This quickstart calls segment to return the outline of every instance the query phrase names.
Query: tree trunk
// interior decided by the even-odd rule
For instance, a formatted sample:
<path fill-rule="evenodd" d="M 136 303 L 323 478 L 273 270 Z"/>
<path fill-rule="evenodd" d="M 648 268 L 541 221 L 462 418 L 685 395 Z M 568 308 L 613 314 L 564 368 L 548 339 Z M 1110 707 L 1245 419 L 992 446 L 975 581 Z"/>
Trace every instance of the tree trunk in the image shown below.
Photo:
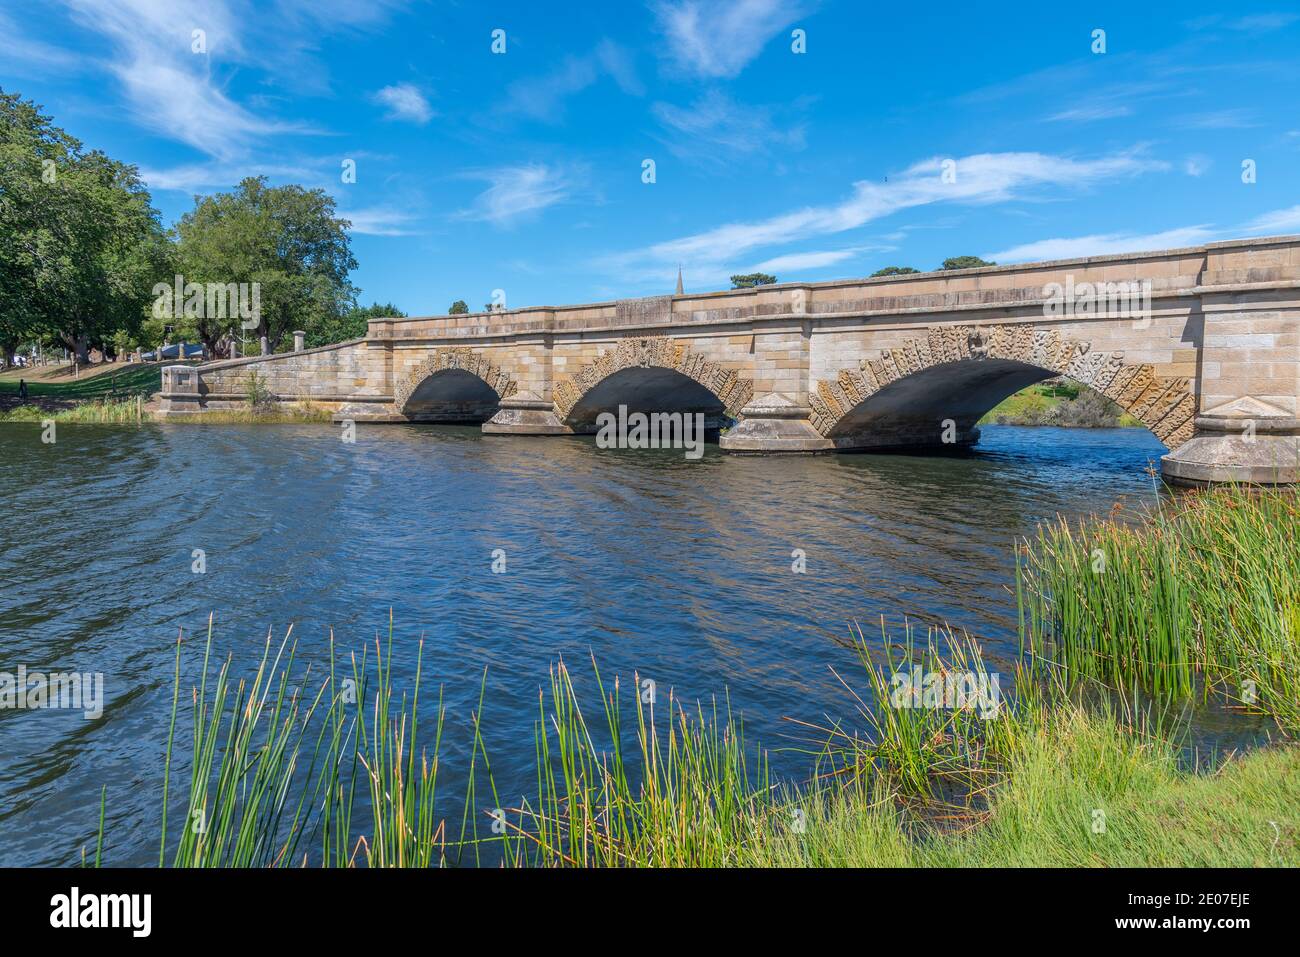
<path fill-rule="evenodd" d="M 87 336 L 81 335 L 73 335 L 66 333 L 60 333 L 60 340 L 73 354 L 74 360 L 81 365 L 89 364 L 89 340 Z"/>

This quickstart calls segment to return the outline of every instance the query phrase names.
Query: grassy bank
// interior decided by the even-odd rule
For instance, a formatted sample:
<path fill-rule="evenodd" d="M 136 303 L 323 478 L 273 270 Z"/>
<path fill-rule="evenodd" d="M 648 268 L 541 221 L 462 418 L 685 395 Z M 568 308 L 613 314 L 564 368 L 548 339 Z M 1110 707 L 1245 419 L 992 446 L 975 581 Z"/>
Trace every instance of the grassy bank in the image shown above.
<path fill-rule="evenodd" d="M 161 389 L 161 366 L 153 364 L 124 365 L 118 370 L 89 372 L 81 378 L 66 377 L 58 381 L 25 376 L 29 397 L 75 402 L 108 400 L 113 401 L 141 395 L 147 398 Z M 19 389 L 19 380 L 24 378 L 20 369 L 0 378 L 0 395 L 17 396 Z"/>
<path fill-rule="evenodd" d="M 1004 400 L 980 420 L 980 424 L 1079 427 L 1139 427 L 1143 424 L 1106 398 L 1072 383 L 1066 382 L 1044 382 L 1029 386 Z"/>
<path fill-rule="evenodd" d="M 1300 866 L 1300 797 L 1300 748 L 1265 749 L 1228 762 L 1212 774 L 1190 774 L 1178 768 L 1174 749 L 1160 739 L 1143 741 L 1112 720 L 1065 709 L 1051 726 L 1026 740 L 993 793 L 986 811 L 954 833 L 931 828 L 918 834 L 886 800 L 875 800 L 850 789 L 805 802 L 807 822 L 801 833 L 774 830 L 740 856 L 739 863 L 758 866 L 967 867 L 1074 866 L 1136 867 L 1149 866 Z"/>
<path fill-rule="evenodd" d="M 1293 742 L 1300 642 L 1293 613 L 1298 492 L 1221 489 L 1190 496 L 1137 526 L 1107 521 L 1048 527 L 1021 551 L 1017 576 L 1024 650 L 1014 675 L 989 675 L 976 640 L 950 631 L 854 633 L 862 670 L 842 677 L 850 720 L 821 727 L 808 725 L 810 775 L 798 784 L 773 784 L 762 751 L 749 744 L 726 708 L 642 698 L 635 674 L 628 694 L 595 670 L 598 701 L 580 701 L 566 664 L 558 662 L 539 692 L 532 783 L 497 781 L 479 721 L 489 702 L 481 694 L 464 760 L 468 784 L 453 806 L 438 789 L 444 710 L 423 685 L 421 644 L 388 639 L 330 664 L 328 676 L 296 675 L 293 642 L 268 643 L 261 666 L 249 680 L 212 661 L 212 629 L 197 689 L 182 679 L 178 646 L 164 807 L 182 805 L 184 827 L 163 825 L 159 863 L 180 865 L 411 866 L 502 863 L 512 866 L 741 866 L 1300 865 L 1300 750 Z M 1276 746 L 1188 765 L 1180 705 L 1216 693 L 1276 719 Z M 409 688 L 393 688 L 393 655 L 413 656 L 416 676 Z M 194 760 L 187 779 L 172 781 L 173 755 L 186 739 Z M 1239 692 L 1248 680 L 1259 687 L 1248 705 Z"/>

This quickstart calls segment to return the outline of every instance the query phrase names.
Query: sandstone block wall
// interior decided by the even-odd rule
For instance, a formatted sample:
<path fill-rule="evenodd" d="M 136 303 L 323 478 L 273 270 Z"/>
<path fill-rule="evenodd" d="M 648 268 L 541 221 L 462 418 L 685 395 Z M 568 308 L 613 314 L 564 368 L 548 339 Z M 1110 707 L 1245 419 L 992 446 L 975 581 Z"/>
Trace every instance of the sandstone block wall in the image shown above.
<path fill-rule="evenodd" d="M 1155 252 L 904 276 L 807 283 L 471 315 L 372 320 L 365 341 L 284 355 L 212 363 L 198 369 L 199 398 L 237 399 L 247 392 L 247 376 L 256 371 L 269 391 L 291 400 L 376 402 L 408 388 L 438 349 L 474 356 L 493 378 L 512 383 L 514 397 L 569 407 L 600 375 L 646 359 L 647 350 L 711 388 L 726 390 L 729 409 L 738 396 L 784 395 L 796 406 L 811 406 L 819 397 L 825 410 L 850 398 L 842 379 L 898 365 L 890 357 L 916 342 L 929 342 L 933 329 L 1026 326 L 1029 335 L 1053 334 L 1129 367 L 1149 367 L 1156 380 L 1184 381 L 1198 412 L 1249 396 L 1294 416 L 1300 384 L 1300 237 L 1279 237 Z M 1150 282 L 1150 317 L 1134 318 L 1047 314 L 1044 301 L 1047 284 Z"/>

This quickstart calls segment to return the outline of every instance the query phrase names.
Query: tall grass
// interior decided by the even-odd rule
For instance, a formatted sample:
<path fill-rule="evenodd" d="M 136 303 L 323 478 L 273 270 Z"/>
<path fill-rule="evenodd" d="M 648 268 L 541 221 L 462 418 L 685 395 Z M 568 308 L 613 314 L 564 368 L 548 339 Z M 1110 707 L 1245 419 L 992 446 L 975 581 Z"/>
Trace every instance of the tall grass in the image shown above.
<path fill-rule="evenodd" d="M 229 658 L 211 675 L 212 623 L 210 619 L 200 684 L 191 697 L 193 738 L 190 774 L 185 794 L 185 814 L 172 848 L 164 810 L 159 860 L 179 866 L 263 867 L 313 863 L 329 866 L 429 866 L 441 858 L 444 832 L 433 814 L 443 713 L 439 700 L 432 758 L 417 751 L 420 659 L 410 702 L 403 696 L 394 703 L 391 679 L 391 626 L 386 648 L 376 638 L 373 665 L 353 655 L 341 680 L 331 644 L 330 674 L 309 692 L 310 672 L 298 686 L 290 684 L 296 646 L 291 642 L 292 628 L 277 646 L 268 637 L 262 659 L 251 680 L 231 678 Z M 181 676 L 178 648 L 176 686 L 164 768 L 164 806 L 169 798 Z M 354 837 L 353 812 L 360 787 L 371 815 L 367 833 Z M 376 681 L 372 696 L 367 682 Z"/>
<path fill-rule="evenodd" d="M 1300 494 L 1294 488 L 1252 489 L 1233 486 L 1192 493 L 1145 522 L 1136 525 L 1112 519 L 1071 524 L 1062 521 L 1040 528 L 1037 538 L 1017 554 L 1017 581 L 1022 637 L 1029 655 L 1061 664 L 1073 679 L 1095 678 L 1120 687 L 1135 681 L 1151 692 L 1181 696 L 1221 693 L 1241 706 L 1275 715 L 1285 728 L 1300 729 Z"/>
<path fill-rule="evenodd" d="M 333 413 L 328 409 L 316 403 L 305 401 L 291 406 L 282 404 L 256 409 L 250 407 L 222 409 L 206 409 L 200 414 L 178 416 L 166 419 L 169 424 L 213 425 L 238 424 L 282 424 L 331 423 Z"/>
<path fill-rule="evenodd" d="M 1165 721 L 1164 703 L 1219 691 L 1295 727 L 1297 616 L 1296 493 L 1222 490 L 1188 499 L 1142 526 L 1109 521 L 1048 527 L 1020 554 L 1017 581 L 1025 652 L 1006 676 L 990 672 L 977 640 L 946 628 L 893 635 L 882 625 L 879 643 L 853 634 L 863 677 L 839 676 L 858 717 L 802 727 L 814 734 L 807 780 L 774 784 L 763 750 L 749 746 L 728 704 L 690 705 L 633 679 L 630 695 L 591 664 L 600 706 L 588 711 L 563 660 L 555 664 L 539 694 L 534 736 L 535 783 L 502 796 L 481 729 L 486 677 L 475 709 L 458 827 L 449 824 L 438 788 L 445 711 L 427 704 L 420 643 L 409 695 L 393 687 L 393 634 L 340 661 L 331 640 L 327 674 L 297 676 L 292 629 L 278 644 L 268 637 L 258 668 L 245 680 L 213 661 L 211 620 L 198 686 L 184 693 L 179 645 L 165 763 L 160 865 L 414 867 L 485 863 L 512 866 L 736 866 L 781 864 L 1018 865 L 1022 864 L 1296 864 L 1300 802 L 1300 748 L 1288 746 L 1229 760 L 1209 774 L 1180 771 L 1180 728 Z M 981 676 L 998 677 L 996 703 L 952 695 Z M 177 733 L 190 738 L 188 774 L 176 774 Z M 431 729 L 416 721 L 421 710 L 434 715 Z"/>
<path fill-rule="evenodd" d="M 116 424 L 133 423 L 148 420 L 152 416 L 143 411 L 141 402 L 135 397 L 117 400 L 104 399 L 84 402 L 64 409 L 49 410 L 33 404 L 19 406 L 6 412 L 0 411 L 0 421 L 21 422 L 40 422 L 51 419 L 57 422 Z"/>
<path fill-rule="evenodd" d="M 906 631 L 900 650 L 859 641 L 868 676 L 859 701 L 866 719 L 863 735 L 836 728 L 818 752 L 821 772 L 800 787 L 773 785 L 761 750 L 750 749 L 727 708 L 704 708 L 637 692 L 624 701 L 618 679 L 607 687 L 592 662 L 601 705 L 589 720 L 566 665 L 557 663 L 539 697 L 535 788 L 516 802 L 503 802 L 492 775 L 476 711 L 461 831 L 453 840 L 436 792 L 444 713 L 440 696 L 428 754 L 418 747 L 422 652 L 418 656 L 410 697 L 395 692 L 392 679 L 393 639 L 390 635 L 340 667 L 332 651 L 329 675 L 293 682 L 294 648 L 291 635 L 267 645 L 251 679 L 234 680 L 228 661 L 212 663 L 210 626 L 199 686 L 183 695 L 179 650 L 165 780 L 172 783 L 176 726 L 192 723 L 192 766 L 182 778 L 182 820 L 163 829 L 159 861 L 177 866 L 255 866 L 424 867 L 462 863 L 560 867 L 880 865 L 908 866 L 1297 863 L 1300 748 L 1254 754 L 1202 776 L 1180 772 L 1175 741 L 1138 712 L 1086 706 L 1060 688 L 1019 691 L 990 715 L 899 707 L 889 694 L 888 669 L 920 664 L 950 674 L 983 667 L 972 639 L 945 631 L 918 642 Z M 487 789 L 478 795 L 479 768 L 486 773 Z M 621 727 L 630 703 L 635 726 Z M 96 860 L 101 863 L 103 800 Z"/>
<path fill-rule="evenodd" d="M 1017 712 L 1008 705 L 1013 675 L 1001 675 L 987 670 L 978 641 L 947 628 L 929 630 L 923 642 L 918 641 L 913 624 L 904 623 L 901 641 L 893 641 L 882 618 L 879 652 L 865 637 L 860 627 L 855 625 L 851 641 L 867 679 L 865 697 L 857 693 L 852 682 L 835 672 L 856 706 L 865 738 L 836 722 L 828 728 L 822 758 L 829 758 L 835 774 L 882 779 L 892 792 L 910 798 L 932 799 L 942 794 L 970 796 L 981 792 L 1002 761 Z M 992 699 L 983 701 L 964 692 L 981 681 L 991 683 Z M 953 697 L 954 688 L 963 700 Z"/>
<path fill-rule="evenodd" d="M 607 736 L 608 746 L 598 746 L 563 661 L 550 671 L 550 709 L 547 713 L 545 693 L 540 696 L 536 738 L 538 781 L 536 803 L 524 802 L 514 810 L 513 829 L 520 837 L 509 860 L 516 864 L 599 866 L 699 866 L 735 863 L 738 849 L 752 836 L 752 830 L 776 811 L 764 756 L 756 754 L 752 769 L 741 729 L 728 712 L 720 719 L 715 706 L 707 715 L 699 704 L 690 712 L 670 694 L 658 705 L 654 691 L 634 695 L 636 720 L 634 761 L 625 758 L 619 680 L 607 693 L 593 662 L 602 702 L 600 736 Z M 634 675 L 634 689 L 642 688 Z"/>
<path fill-rule="evenodd" d="M 22 405 L 7 411 L 0 411 L 0 422 L 42 422 L 50 419 L 62 423 L 91 424 L 124 424 L 156 421 L 155 416 L 144 408 L 137 398 L 119 400 L 87 401 L 65 409 L 49 410 L 34 404 Z M 283 406 L 261 411 L 247 408 L 205 410 L 202 414 L 175 417 L 164 419 L 169 424 L 221 425 L 226 424 L 286 424 L 329 423 L 332 418 L 332 412 L 316 403 L 304 402 L 292 407 Z"/>

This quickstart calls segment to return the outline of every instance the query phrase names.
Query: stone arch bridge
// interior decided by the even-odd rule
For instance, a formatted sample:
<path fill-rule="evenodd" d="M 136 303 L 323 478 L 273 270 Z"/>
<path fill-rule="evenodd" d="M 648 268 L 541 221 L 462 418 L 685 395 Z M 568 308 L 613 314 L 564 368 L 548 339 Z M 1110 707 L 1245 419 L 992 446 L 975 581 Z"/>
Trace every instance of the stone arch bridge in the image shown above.
<path fill-rule="evenodd" d="M 624 404 L 632 412 L 703 412 L 713 426 L 729 425 L 720 447 L 739 454 L 924 448 L 978 442 L 977 422 L 1001 400 L 1033 382 L 1064 375 L 1116 401 L 1171 450 L 1162 460 L 1165 476 L 1188 484 L 1221 481 L 1294 482 L 1300 472 L 1300 237 L 1275 237 L 1143 253 L 867 279 L 801 284 L 458 316 L 371 320 L 366 338 L 317 349 L 165 369 L 162 398 L 165 417 L 242 407 L 252 374 L 283 404 L 327 407 L 339 422 L 481 422 L 485 433 L 556 435 L 594 432 L 597 414 Z"/>

